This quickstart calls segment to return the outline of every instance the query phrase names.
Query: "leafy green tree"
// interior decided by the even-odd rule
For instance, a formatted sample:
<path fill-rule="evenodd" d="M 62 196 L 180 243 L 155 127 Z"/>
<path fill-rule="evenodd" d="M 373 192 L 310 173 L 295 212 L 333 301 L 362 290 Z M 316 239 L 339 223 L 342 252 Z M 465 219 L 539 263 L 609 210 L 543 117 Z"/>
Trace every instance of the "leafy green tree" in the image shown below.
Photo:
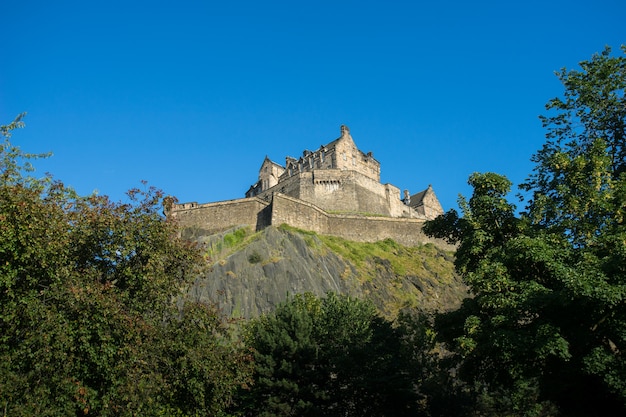
<path fill-rule="evenodd" d="M 164 377 L 169 394 L 167 403 L 169 408 L 165 415 L 172 414 L 172 410 L 189 415 L 229 416 L 225 410 L 235 410 L 240 406 L 233 402 L 234 388 L 246 387 L 250 384 L 253 364 L 252 354 L 233 331 L 239 328 L 224 319 L 214 307 L 203 304 L 186 302 L 181 315 L 169 321 L 168 325 L 159 327 L 158 343 L 154 351 L 155 361 L 160 372 Z"/>
<path fill-rule="evenodd" d="M 542 149 L 531 158 L 536 164 L 533 174 L 521 188 L 533 194 L 528 210 L 533 222 L 551 229 L 557 234 L 566 234 L 575 245 L 585 245 L 612 223 L 604 221 L 624 211 L 618 199 L 621 194 L 614 188 L 621 184 L 620 179 L 626 168 L 626 60 L 624 56 L 612 57 L 608 47 L 600 54 L 594 55 L 591 60 L 580 62 L 582 71 L 562 69 L 557 75 L 565 87 L 564 98 L 553 98 L 545 107 L 553 112 L 548 116 L 540 117 L 547 132 L 547 140 Z M 621 48 L 626 54 L 626 45 Z"/>
<path fill-rule="evenodd" d="M 436 313 L 420 311 L 419 309 L 403 310 L 395 321 L 396 330 L 402 339 L 400 357 L 408 361 L 408 365 L 403 365 L 409 374 L 419 398 L 419 412 L 430 417 L 443 417 L 466 416 L 471 415 L 473 403 L 469 392 L 450 370 L 455 366 L 454 358 L 437 341 L 433 319 L 438 315 Z"/>
<path fill-rule="evenodd" d="M 477 398 L 483 398 L 482 406 L 496 415 L 533 415 L 552 414 L 596 416 L 624 415 L 626 411 L 626 364 L 623 353 L 626 349 L 626 234 L 623 214 L 626 207 L 626 154 L 624 145 L 626 114 L 626 57 L 611 56 L 609 48 L 581 64 L 582 71 L 563 69 L 558 75 L 565 88 L 565 98 L 551 100 L 546 107 L 557 114 L 542 118 L 549 140 L 533 158 L 537 165 L 532 175 L 521 188 L 532 196 L 524 213 L 515 217 L 515 207 L 505 199 L 511 184 L 506 178 L 493 174 L 474 174 L 469 178 L 475 192 L 469 202 L 461 200 L 462 218 L 453 211 L 426 226 L 427 233 L 459 243 L 456 265 L 474 294 L 459 310 L 440 318 L 438 329 L 460 360 L 459 376 L 476 388 Z"/>
<path fill-rule="evenodd" d="M 322 300 L 308 293 L 293 297 L 271 313 L 255 321 L 249 329 L 250 344 L 255 348 L 255 382 L 247 398 L 250 408 L 247 415 L 264 416 L 390 416 L 414 415 L 417 405 L 412 382 L 407 370 L 408 360 L 402 349 L 400 333 L 379 316 L 371 303 L 330 293 Z"/>
<path fill-rule="evenodd" d="M 24 153 L 10 142 L 11 131 L 22 126 L 21 116 L 12 123 L 0 128 L 4 140 L 0 149 L 0 408 L 5 415 L 119 415 L 190 414 L 217 415 L 230 404 L 233 391 L 247 381 L 250 358 L 244 348 L 232 339 L 228 325 L 211 307 L 182 302 L 185 307 L 180 311 L 175 302 L 198 270 L 201 258 L 196 248 L 178 239 L 176 225 L 160 216 L 162 193 L 152 188 L 130 191 L 128 203 L 114 203 L 104 196 L 79 197 L 75 192 L 49 177 L 32 178 L 30 160 L 43 156 Z"/>

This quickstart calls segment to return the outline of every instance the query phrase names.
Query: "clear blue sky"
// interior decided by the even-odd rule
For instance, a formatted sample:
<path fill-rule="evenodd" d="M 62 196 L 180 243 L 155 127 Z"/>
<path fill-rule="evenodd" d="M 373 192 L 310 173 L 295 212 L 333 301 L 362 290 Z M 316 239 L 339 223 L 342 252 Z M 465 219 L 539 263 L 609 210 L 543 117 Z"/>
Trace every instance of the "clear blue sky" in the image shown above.
<path fill-rule="evenodd" d="M 36 165 L 41 176 L 47 171 L 85 195 L 95 190 L 117 200 L 143 179 L 184 201 L 207 202 L 240 198 L 255 180 L 265 155 L 282 164 L 286 155 L 299 157 L 304 149 L 314 149 L 339 137 L 339 125 L 347 124 L 358 147 L 381 161 L 382 181 L 416 193 L 431 183 L 446 210 L 455 206 L 459 192 L 468 195 L 467 176 L 473 172 L 497 171 L 519 184 L 533 169 L 529 159 L 545 140 L 538 118 L 548 100 L 562 93 L 562 87 L 553 72 L 563 67 L 572 68 L 609 44 L 616 52 L 626 40 L 625 0 L 548 1 L 312 1 L 36 1 L 6 1 L 0 6 L 2 57 L 0 68 L 0 124 L 10 123 L 17 114 L 27 111 L 26 127 L 12 137 L 27 152 L 53 151 L 54 157 Z"/>

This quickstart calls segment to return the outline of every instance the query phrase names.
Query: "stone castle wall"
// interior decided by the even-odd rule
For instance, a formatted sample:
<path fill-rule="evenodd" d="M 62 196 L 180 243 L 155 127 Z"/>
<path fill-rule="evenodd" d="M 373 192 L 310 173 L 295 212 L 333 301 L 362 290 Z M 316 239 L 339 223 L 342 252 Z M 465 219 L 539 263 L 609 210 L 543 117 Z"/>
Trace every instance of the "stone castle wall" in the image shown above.
<path fill-rule="evenodd" d="M 390 216 L 389 201 L 384 185 L 355 171 L 336 170 L 317 170 L 312 172 L 312 176 L 305 181 L 301 181 L 300 199 L 314 204 L 326 210 L 341 212 L 377 213 Z"/>
<path fill-rule="evenodd" d="M 271 221 L 270 203 L 257 198 L 247 198 L 199 205 L 195 203 L 188 203 L 180 205 L 166 215 L 178 221 L 183 231 L 183 237 L 190 238 L 213 234 L 238 225 L 251 225 L 256 231 L 269 226 Z"/>
<path fill-rule="evenodd" d="M 250 198 L 198 205 L 194 203 L 180 205 L 167 215 L 176 219 L 180 224 L 184 238 L 194 238 L 223 231 L 234 226 L 248 225 L 255 230 L 260 230 L 270 225 L 276 226 L 284 224 L 325 235 L 330 235 L 361 242 L 373 242 L 390 238 L 399 243 L 408 246 L 413 246 L 426 243 L 433 243 L 450 251 L 455 248 L 442 241 L 427 237 L 422 230 L 425 219 L 387 217 L 329 213 L 311 203 L 276 192 L 270 202 L 257 198 Z"/>
<path fill-rule="evenodd" d="M 420 244 L 431 243 L 448 250 L 455 250 L 454 246 L 448 244 L 438 239 L 434 239 L 425 235 L 422 230 L 425 220 L 419 219 L 363 216 L 346 214 L 334 214 L 328 213 L 312 204 L 281 194 L 275 194 L 272 203 L 272 218 L 271 223 L 274 225 L 287 224 L 294 227 L 315 232 L 321 234 L 341 237 L 350 240 L 361 242 L 373 242 L 390 238 L 397 242 L 406 246 L 415 246 Z"/>

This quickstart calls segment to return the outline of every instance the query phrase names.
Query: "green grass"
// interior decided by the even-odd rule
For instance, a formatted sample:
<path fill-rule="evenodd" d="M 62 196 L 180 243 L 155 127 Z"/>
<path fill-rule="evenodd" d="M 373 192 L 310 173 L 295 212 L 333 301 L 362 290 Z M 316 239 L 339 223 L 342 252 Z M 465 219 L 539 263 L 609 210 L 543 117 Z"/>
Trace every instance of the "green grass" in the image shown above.
<path fill-rule="evenodd" d="M 406 247 L 390 239 L 373 243 L 355 242 L 332 236 L 318 236 L 325 247 L 337 254 L 356 268 L 356 275 L 361 283 L 371 282 L 382 292 L 378 295 L 381 312 L 390 317 L 395 317 L 401 309 L 408 308 L 423 307 L 426 298 L 431 305 L 438 304 L 445 307 L 448 301 L 443 299 L 439 300 L 438 289 L 453 284 L 456 277 L 453 261 L 454 257 L 453 253 L 444 251 L 432 244 L 428 244 L 412 247 Z M 390 281 L 381 281 L 380 277 L 390 276 L 391 271 Z M 416 286 L 412 281 L 421 283 L 421 289 Z"/>
<path fill-rule="evenodd" d="M 227 248 L 231 248 L 236 246 L 245 240 L 246 236 L 248 236 L 250 229 L 246 228 L 240 228 L 230 233 L 226 234 L 223 238 L 224 244 Z"/>
<path fill-rule="evenodd" d="M 301 236 L 302 236 L 306 243 L 309 248 L 315 249 L 319 249 L 320 243 L 318 236 L 315 232 L 305 230 L 296 228 L 285 224 L 281 224 L 278 228 L 279 230 L 287 232 L 296 233 Z"/>
<path fill-rule="evenodd" d="M 245 247 L 251 242 L 259 237 L 261 232 L 253 232 L 250 227 L 239 227 L 225 234 L 221 237 L 208 244 L 207 243 L 205 256 L 206 256 L 214 261 L 225 258 L 227 256 Z"/>
<path fill-rule="evenodd" d="M 321 251 L 330 250 L 355 266 L 360 277 L 364 280 L 371 280 L 376 274 L 376 268 L 384 268 L 388 266 L 394 274 L 400 277 L 411 276 L 426 277 L 447 283 L 451 280 L 454 273 L 454 267 L 452 263 L 454 256 L 451 252 L 444 251 L 431 244 L 409 247 L 404 246 L 391 239 L 387 239 L 376 242 L 356 242 L 333 236 L 319 235 L 310 231 L 306 231 L 281 224 L 280 230 L 297 233 L 303 237 L 309 247 L 316 248 Z M 322 247 L 311 242 L 321 242 Z"/>
<path fill-rule="evenodd" d="M 372 264 L 376 259 L 386 260 L 394 273 L 400 276 L 414 275 L 418 276 L 427 275 L 431 273 L 444 274 L 449 274 L 453 272 L 453 268 L 449 262 L 450 257 L 444 257 L 441 250 L 432 245 L 409 247 L 402 246 L 391 239 L 371 243 L 367 242 L 355 242 L 331 236 L 320 236 L 320 240 L 333 251 L 354 265 L 359 269 L 366 268 L 371 271 Z"/>

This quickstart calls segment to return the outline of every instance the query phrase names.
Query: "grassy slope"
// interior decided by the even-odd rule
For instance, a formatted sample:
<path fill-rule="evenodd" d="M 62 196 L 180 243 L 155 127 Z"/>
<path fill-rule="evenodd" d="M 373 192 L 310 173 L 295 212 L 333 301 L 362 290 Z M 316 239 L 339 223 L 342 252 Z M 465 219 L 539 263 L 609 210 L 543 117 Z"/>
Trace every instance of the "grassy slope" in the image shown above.
<path fill-rule="evenodd" d="M 355 242 L 332 236 L 324 236 L 283 225 L 278 228 L 278 232 L 291 241 L 303 240 L 311 256 L 320 258 L 337 257 L 346 265 L 339 273 L 340 279 L 349 284 L 348 287 L 358 289 L 351 295 L 369 297 L 385 316 L 394 317 L 402 308 L 419 308 L 425 310 L 447 310 L 457 307 L 462 299 L 467 296 L 467 289 L 455 273 L 453 263 L 454 253 L 442 250 L 432 244 L 406 248 L 390 239 L 373 243 Z M 246 228 L 238 228 L 204 239 L 207 259 L 213 264 L 223 265 L 234 257 L 245 256 L 246 262 L 240 261 L 236 263 L 238 270 L 233 270 L 225 279 L 245 275 L 242 269 L 258 267 L 270 262 L 280 263 L 285 254 L 280 252 L 280 247 L 274 247 L 271 253 L 258 253 L 253 250 L 266 235 L 263 231 L 255 233 Z"/>

